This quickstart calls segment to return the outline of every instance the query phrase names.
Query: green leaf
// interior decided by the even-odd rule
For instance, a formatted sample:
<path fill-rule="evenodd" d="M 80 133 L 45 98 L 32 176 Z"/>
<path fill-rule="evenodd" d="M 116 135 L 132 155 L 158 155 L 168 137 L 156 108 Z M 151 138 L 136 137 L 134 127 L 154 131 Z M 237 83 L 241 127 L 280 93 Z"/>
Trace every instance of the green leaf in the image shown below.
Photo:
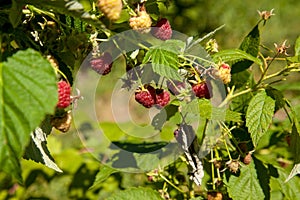
<path fill-rule="evenodd" d="M 299 162 L 300 164 L 300 137 L 299 133 L 295 124 L 294 123 L 292 127 L 291 142 L 291 148 L 294 158 L 294 163 L 298 164 Z"/>
<path fill-rule="evenodd" d="M 288 178 L 288 175 L 284 169 L 280 168 L 278 168 L 278 177 L 274 178 L 272 176 L 272 181 L 277 182 L 280 186 L 280 190 L 283 194 L 285 198 L 283 199 L 300 199 L 300 181 L 299 177 L 293 177 L 295 178 L 290 180 Z M 288 180 L 290 181 L 286 182 L 286 180 Z"/>
<path fill-rule="evenodd" d="M 229 109 L 214 107 L 212 105 L 210 101 L 206 99 L 200 99 L 199 102 L 199 108 L 200 116 L 207 119 L 212 120 L 231 121 L 236 122 L 240 122 L 241 120 L 241 113 L 229 110 Z"/>
<path fill-rule="evenodd" d="M 300 54 L 300 36 L 296 39 L 295 46 L 295 56 L 299 56 Z"/>
<path fill-rule="evenodd" d="M 232 86 L 234 85 L 236 89 L 243 87 L 243 88 L 248 87 L 250 87 L 255 84 L 253 83 L 255 82 L 252 74 L 248 71 L 244 71 L 240 72 L 232 74 L 231 79 L 230 86 Z"/>
<path fill-rule="evenodd" d="M 19 163 L 19 159 L 22 157 L 23 151 L 28 143 L 30 138 L 30 133 L 37 127 L 38 127 L 46 114 L 53 114 L 57 100 L 57 91 L 56 76 L 53 69 L 48 61 L 43 58 L 39 53 L 31 49 L 20 51 L 11 57 L 8 58 L 7 62 L 0 63 L 0 147 L 0 169 L 8 173 L 12 174 L 21 181 L 20 173 L 21 171 Z"/>
<path fill-rule="evenodd" d="M 154 126 L 155 130 L 161 130 L 166 121 L 167 121 L 178 112 L 178 106 L 172 105 L 174 104 L 170 104 L 166 106 L 160 112 L 154 116 L 152 120 L 151 125 Z"/>
<path fill-rule="evenodd" d="M 295 164 L 289 175 L 286 179 L 285 182 L 288 182 L 289 181 L 294 177 L 299 174 L 300 174 L 300 163 L 296 164 Z"/>
<path fill-rule="evenodd" d="M 97 174 L 95 180 L 93 184 L 90 188 L 90 189 L 100 186 L 102 182 L 103 182 L 112 174 L 118 172 L 118 171 L 112 168 L 105 165 L 101 165 L 101 166 L 98 173 Z"/>
<path fill-rule="evenodd" d="M 247 53 L 256 58 L 258 54 L 259 50 L 260 40 L 260 34 L 258 25 L 258 23 L 244 39 L 242 43 L 239 48 L 240 49 Z M 236 63 L 232 66 L 232 68 L 231 73 L 235 73 L 243 71 L 249 68 L 253 63 L 254 62 L 260 65 L 260 61 L 259 63 L 254 61 L 255 60 L 251 60 L 247 59 L 249 60 L 243 60 Z"/>
<path fill-rule="evenodd" d="M 230 197 L 234 200 L 241 200 L 245 199 L 250 200 L 257 200 L 264 199 L 265 196 L 261 187 L 258 179 L 257 174 L 255 167 L 254 162 L 251 162 L 250 164 L 241 168 L 239 176 L 230 176 L 228 183 L 228 193 Z"/>
<path fill-rule="evenodd" d="M 12 0 L 12 6 L 9 13 L 9 18 L 10 22 L 15 29 L 20 23 L 22 18 L 22 8 L 24 4 L 20 4 L 19 2 L 16 2 L 16 0 Z"/>
<path fill-rule="evenodd" d="M 178 67 L 178 56 L 177 56 L 182 47 L 183 49 L 182 42 L 183 41 L 174 40 L 170 40 L 172 41 L 166 41 L 161 44 L 162 45 L 157 45 L 150 48 L 145 55 L 143 62 L 145 64 L 151 61 L 151 66 L 152 64 L 153 71 L 162 76 L 170 79 L 181 80 L 181 78 L 177 71 Z"/>
<path fill-rule="evenodd" d="M 132 188 L 122 191 L 118 192 L 106 199 L 109 200 L 122 200 L 135 199 L 139 199 L 156 200 L 162 200 L 162 198 L 158 192 L 153 190 L 154 189 L 147 188 L 143 188 L 139 187 L 141 188 Z"/>
<path fill-rule="evenodd" d="M 247 109 L 246 118 L 246 125 L 251 135 L 254 147 L 255 145 L 256 147 L 259 140 L 266 132 L 269 126 L 272 121 L 272 117 L 274 113 L 275 103 L 275 102 L 271 97 L 267 96 L 267 95 L 265 91 L 261 91 L 252 98 Z"/>
<path fill-rule="evenodd" d="M 259 65 L 262 65 L 261 60 L 242 50 L 238 49 L 226 49 L 228 50 L 224 50 L 220 51 L 213 55 L 213 58 L 214 62 L 219 62 L 220 60 L 224 62 L 228 62 L 235 63 L 239 61 L 246 60 L 251 61 L 252 63 L 254 62 Z M 232 71 L 234 68 L 234 64 L 232 67 Z M 234 71 L 234 73 L 237 73 L 239 71 Z M 242 71 L 244 70 L 239 70 Z"/>

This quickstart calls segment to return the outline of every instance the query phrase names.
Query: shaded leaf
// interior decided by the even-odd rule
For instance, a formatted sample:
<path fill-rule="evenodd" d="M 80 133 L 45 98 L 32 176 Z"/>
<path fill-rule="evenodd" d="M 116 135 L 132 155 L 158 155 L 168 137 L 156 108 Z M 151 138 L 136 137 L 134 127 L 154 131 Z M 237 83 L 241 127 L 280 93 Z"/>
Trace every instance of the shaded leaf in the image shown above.
<path fill-rule="evenodd" d="M 275 102 L 271 97 L 267 96 L 266 92 L 265 91 L 261 91 L 252 98 L 249 104 L 246 115 L 246 125 L 251 135 L 254 147 L 255 145 L 256 147 L 259 140 L 266 132 L 269 126 L 272 121 L 272 117 L 274 113 L 275 103 Z"/>
<path fill-rule="evenodd" d="M 159 193 L 150 188 L 143 188 L 139 187 L 141 188 L 132 188 L 122 191 L 120 191 L 107 198 L 107 200 L 122 200 L 135 199 L 139 199 L 156 200 L 162 200 L 162 199 Z"/>
<path fill-rule="evenodd" d="M 295 177 L 295 178 L 290 180 L 288 179 L 288 175 L 284 169 L 280 168 L 277 169 L 279 177 L 275 179 L 276 178 L 272 178 L 272 182 L 273 181 L 277 182 L 280 186 L 280 190 L 283 194 L 285 198 L 283 199 L 300 199 L 300 181 L 299 177 Z M 286 180 L 289 180 L 287 183 Z"/>
<path fill-rule="evenodd" d="M 260 40 L 260 34 L 258 24 L 257 24 L 244 39 L 239 48 L 240 49 L 256 58 L 258 54 L 259 50 Z M 235 73 L 243 71 L 249 68 L 255 61 L 251 60 L 243 60 L 234 64 L 232 67 L 231 73 Z M 255 62 L 258 64 L 260 63 Z"/>
<path fill-rule="evenodd" d="M 271 97 L 274 101 L 275 99 L 275 111 L 279 110 L 280 108 L 284 107 L 285 103 L 284 97 L 281 91 L 278 90 L 272 87 L 267 87 L 266 90 L 267 95 Z"/>
<path fill-rule="evenodd" d="M 172 105 L 174 104 L 170 104 L 166 106 L 160 112 L 154 116 L 152 120 L 151 125 L 154 126 L 155 130 L 161 130 L 165 122 L 167 121 L 178 112 L 178 106 Z"/>
<path fill-rule="evenodd" d="M 0 143 L 0 169 L 8 173 L 12 174 L 20 180 L 20 171 L 19 160 L 22 156 L 23 152 L 29 141 L 31 132 L 37 127 L 38 127 L 46 114 L 53 114 L 57 100 L 57 91 L 56 76 L 53 69 L 48 61 L 43 58 L 39 53 L 31 49 L 23 51 L 19 51 L 13 56 L 8 58 L 7 62 L 3 62 L 0 66 Z"/>
<path fill-rule="evenodd" d="M 9 18 L 10 22 L 15 29 L 20 23 L 22 18 L 22 8 L 24 4 L 20 4 L 19 1 L 17 4 L 16 0 L 12 0 L 12 6 L 9 13 Z"/>
<path fill-rule="evenodd" d="M 251 162 L 250 164 L 241 168 L 239 176 L 230 176 L 228 183 L 228 193 L 230 197 L 234 200 L 241 200 L 245 199 L 250 200 L 261 200 L 265 198 L 265 196 L 259 182 L 254 162 Z"/>

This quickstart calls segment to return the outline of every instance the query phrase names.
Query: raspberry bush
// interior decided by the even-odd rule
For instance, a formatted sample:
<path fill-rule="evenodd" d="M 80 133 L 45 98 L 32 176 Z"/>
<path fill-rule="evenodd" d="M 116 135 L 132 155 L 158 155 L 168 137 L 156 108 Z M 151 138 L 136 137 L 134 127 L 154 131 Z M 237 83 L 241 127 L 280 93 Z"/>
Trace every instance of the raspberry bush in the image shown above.
<path fill-rule="evenodd" d="M 214 24 L 208 30 L 189 36 L 190 22 L 180 10 L 181 1 L 129 1 L 125 0 L 71 1 L 4 1 L 0 7 L 1 45 L 0 68 L 0 118 L 0 197 L 4 199 L 16 198 L 83 199 L 200 199 L 298 199 L 300 192 L 299 176 L 300 164 L 299 152 L 300 144 L 299 110 L 297 92 L 299 88 L 296 76 L 300 70 L 300 38 L 294 41 L 277 38 L 272 43 L 264 41 L 263 34 L 268 34 L 276 10 L 259 11 L 256 21 L 250 21 L 253 28 L 240 39 L 240 46 L 226 49 L 219 41 L 223 33 L 236 30 Z M 202 7 L 201 2 L 193 5 L 187 3 L 184 7 Z M 222 20 L 217 15 L 212 17 L 213 12 L 206 15 L 212 19 Z M 100 121 L 111 113 L 111 122 Z M 183 23 L 181 33 L 177 31 L 178 24 Z M 172 13 L 178 16 L 174 19 L 170 17 Z M 290 79 L 296 79 L 292 85 Z"/>

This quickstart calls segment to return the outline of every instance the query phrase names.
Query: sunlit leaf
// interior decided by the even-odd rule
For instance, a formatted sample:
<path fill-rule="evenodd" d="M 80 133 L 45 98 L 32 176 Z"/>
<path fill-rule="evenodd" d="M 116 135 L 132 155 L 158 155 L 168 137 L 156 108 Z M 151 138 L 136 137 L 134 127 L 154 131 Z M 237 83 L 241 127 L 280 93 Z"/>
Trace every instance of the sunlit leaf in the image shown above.
<path fill-rule="evenodd" d="M 156 200 L 162 200 L 162 198 L 157 191 L 152 190 L 154 189 L 148 188 L 131 188 L 126 190 L 118 192 L 106 199 L 109 200 L 122 200 L 135 199 L 139 199 Z"/>
<path fill-rule="evenodd" d="M 254 162 L 251 162 L 250 164 L 241 168 L 239 176 L 230 176 L 228 183 L 228 191 L 229 195 L 232 199 L 241 200 L 263 200 L 265 196 L 261 187 L 258 179 L 257 174 L 255 167 Z"/>
<path fill-rule="evenodd" d="M 38 127 L 46 114 L 53 114 L 57 99 L 57 90 L 56 77 L 54 71 L 49 62 L 42 57 L 39 53 L 31 49 L 18 52 L 7 60 L 7 62 L 0 63 L 0 144 L 0 168 L 6 172 L 12 174 L 20 180 L 21 180 L 20 173 L 19 159 L 22 157 L 23 151 L 28 143 L 30 138 L 30 133 L 37 127 Z"/>
<path fill-rule="evenodd" d="M 246 60 L 253 62 L 251 63 L 255 62 L 256 64 L 261 65 L 261 61 L 259 59 L 244 51 L 239 49 L 226 49 L 228 50 L 223 50 L 218 52 L 213 55 L 213 58 L 214 62 L 220 62 L 218 61 L 227 62 L 235 63 L 239 61 Z M 232 66 L 232 70 L 234 69 Z"/>
<path fill-rule="evenodd" d="M 272 121 L 272 117 L 274 113 L 275 106 L 275 102 L 271 97 L 267 96 L 267 95 L 265 91 L 261 91 L 252 98 L 249 104 L 246 115 L 246 125 L 251 135 L 252 141 L 253 141 L 253 145 L 256 146 L 259 141 L 259 140 L 266 132 L 269 126 Z"/>

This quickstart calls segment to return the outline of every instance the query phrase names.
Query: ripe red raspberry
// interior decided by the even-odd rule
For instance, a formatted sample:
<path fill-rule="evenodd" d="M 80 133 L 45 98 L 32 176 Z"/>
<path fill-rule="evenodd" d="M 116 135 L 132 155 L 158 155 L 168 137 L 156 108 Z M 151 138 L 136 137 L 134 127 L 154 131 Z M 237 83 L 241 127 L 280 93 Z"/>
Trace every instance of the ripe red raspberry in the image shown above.
<path fill-rule="evenodd" d="M 65 81 L 59 81 L 58 84 L 58 100 L 57 107 L 60 108 L 65 108 L 69 106 L 71 102 L 71 98 L 70 96 L 71 92 L 71 88 L 69 84 Z"/>
<path fill-rule="evenodd" d="M 172 36 L 172 29 L 170 24 L 168 20 L 164 18 L 162 18 L 162 19 L 158 21 L 156 25 L 152 30 L 152 34 L 157 38 L 163 40 L 167 40 L 171 38 Z"/>
<path fill-rule="evenodd" d="M 170 100 L 170 96 L 169 92 L 166 91 L 162 89 L 156 89 L 156 95 L 155 104 L 159 105 L 158 106 L 158 107 L 162 107 L 166 106 L 169 102 Z"/>
<path fill-rule="evenodd" d="M 139 103 L 143 105 L 144 107 L 148 108 L 152 107 L 155 103 L 156 93 L 155 95 L 155 90 L 152 86 L 148 85 L 144 86 L 144 89 L 139 89 L 139 90 L 135 92 L 135 100 Z"/>
<path fill-rule="evenodd" d="M 106 75 L 107 74 L 111 71 L 112 65 L 112 59 L 111 55 L 107 52 L 104 53 L 104 54 L 97 58 L 94 58 L 90 61 L 91 67 L 94 70 L 98 73 L 102 75 Z"/>
<path fill-rule="evenodd" d="M 206 82 L 200 82 L 200 83 L 193 85 L 192 88 L 193 91 L 198 98 L 203 98 L 210 99 L 211 97 L 210 92 L 208 86 Z"/>

